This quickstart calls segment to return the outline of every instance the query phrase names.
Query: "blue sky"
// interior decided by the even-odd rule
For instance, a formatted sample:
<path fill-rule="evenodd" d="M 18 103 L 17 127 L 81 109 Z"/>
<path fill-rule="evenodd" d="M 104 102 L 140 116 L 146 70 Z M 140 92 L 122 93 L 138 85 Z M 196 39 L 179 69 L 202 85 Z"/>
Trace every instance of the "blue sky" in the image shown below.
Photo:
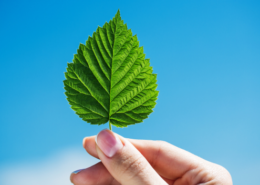
<path fill-rule="evenodd" d="M 108 125 L 98 126 L 93 126 L 83 121 L 71 110 L 64 94 L 63 83 L 67 62 L 71 62 L 73 57 L 80 43 L 85 43 L 86 39 L 98 28 L 111 19 L 120 8 L 122 18 L 137 36 L 158 77 L 158 88 L 160 92 L 156 107 L 148 119 L 143 123 L 121 129 L 113 127 L 114 131 L 125 137 L 139 139 L 164 140 L 213 162 L 220 164 L 227 168 L 231 173 L 234 183 L 238 185 L 249 184 L 257 184 L 260 167 L 260 64 L 260 1 L 150 1 L 35 1 L 14 1 L 0 0 L 0 56 L 1 68 L 0 77 L 1 81 L 0 96 L 0 169 L 30 164 L 35 167 L 58 153 L 62 155 L 62 151 L 77 151 L 89 158 L 81 147 L 83 137 L 97 134 L 102 128 L 108 128 Z"/>

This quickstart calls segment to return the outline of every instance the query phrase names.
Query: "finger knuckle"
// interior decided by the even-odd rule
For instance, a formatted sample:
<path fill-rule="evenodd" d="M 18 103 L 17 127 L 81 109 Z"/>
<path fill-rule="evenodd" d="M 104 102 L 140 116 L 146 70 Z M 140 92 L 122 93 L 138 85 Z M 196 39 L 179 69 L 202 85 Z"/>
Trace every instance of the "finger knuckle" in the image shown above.
<path fill-rule="evenodd" d="M 224 167 L 220 165 L 219 166 L 220 170 L 227 178 L 231 179 L 231 175 L 229 171 Z"/>
<path fill-rule="evenodd" d="M 134 159 L 130 159 L 126 161 L 125 160 L 124 168 L 121 172 L 121 175 L 125 177 L 123 178 L 130 180 L 135 177 L 138 176 L 139 176 L 144 172 L 148 165 L 148 163 L 147 163 L 143 160 L 143 156 L 140 155 L 140 156 L 133 160 Z"/>
<path fill-rule="evenodd" d="M 157 141 L 156 141 L 160 147 L 161 146 L 169 145 L 169 143 L 165 141 L 159 140 Z"/>

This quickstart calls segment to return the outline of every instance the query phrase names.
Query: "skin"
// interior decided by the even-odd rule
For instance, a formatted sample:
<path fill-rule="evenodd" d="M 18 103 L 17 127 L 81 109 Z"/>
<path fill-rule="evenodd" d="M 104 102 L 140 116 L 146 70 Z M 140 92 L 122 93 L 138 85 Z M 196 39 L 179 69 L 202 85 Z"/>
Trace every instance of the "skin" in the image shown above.
<path fill-rule="evenodd" d="M 136 140 L 130 139 L 126 139 L 116 134 L 120 139 L 124 146 L 112 157 L 107 157 L 98 146 L 95 141 L 95 136 L 83 138 L 83 146 L 89 154 L 101 160 L 102 161 L 88 168 L 83 170 L 76 174 L 72 173 L 70 178 L 72 183 L 75 185 L 126 185 L 130 184 L 139 185 L 200 185 L 232 185 L 232 179 L 228 171 L 223 167 L 217 164 L 212 163 L 168 143 L 163 141 Z"/>

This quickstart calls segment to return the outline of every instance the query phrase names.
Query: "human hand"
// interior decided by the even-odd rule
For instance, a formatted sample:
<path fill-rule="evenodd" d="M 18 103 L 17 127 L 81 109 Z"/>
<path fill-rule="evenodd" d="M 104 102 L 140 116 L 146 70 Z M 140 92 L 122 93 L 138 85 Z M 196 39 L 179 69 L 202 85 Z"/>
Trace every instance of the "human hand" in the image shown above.
<path fill-rule="evenodd" d="M 87 152 L 102 161 L 86 169 L 76 171 L 71 174 L 71 182 L 75 185 L 156 185 L 228 185 L 232 185 L 232 180 L 230 174 L 226 169 L 219 165 L 212 163 L 170 144 L 163 141 L 152 141 L 140 140 L 126 139 L 108 130 L 103 130 L 97 135 L 95 143 L 95 136 L 84 138 L 83 145 Z"/>

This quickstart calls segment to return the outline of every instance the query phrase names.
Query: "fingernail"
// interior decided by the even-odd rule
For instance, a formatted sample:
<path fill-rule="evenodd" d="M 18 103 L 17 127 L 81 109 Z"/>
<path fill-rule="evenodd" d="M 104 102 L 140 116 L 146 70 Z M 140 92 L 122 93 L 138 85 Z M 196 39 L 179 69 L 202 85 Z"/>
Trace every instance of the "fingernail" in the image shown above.
<path fill-rule="evenodd" d="M 123 147 L 123 145 L 120 139 L 111 131 L 107 129 L 103 130 L 96 136 L 96 142 L 99 147 L 103 152 L 106 156 L 111 157 L 113 157 L 117 151 Z"/>
<path fill-rule="evenodd" d="M 71 173 L 75 174 L 79 173 L 81 171 L 85 169 L 80 169 L 78 170 L 77 170 Z"/>

